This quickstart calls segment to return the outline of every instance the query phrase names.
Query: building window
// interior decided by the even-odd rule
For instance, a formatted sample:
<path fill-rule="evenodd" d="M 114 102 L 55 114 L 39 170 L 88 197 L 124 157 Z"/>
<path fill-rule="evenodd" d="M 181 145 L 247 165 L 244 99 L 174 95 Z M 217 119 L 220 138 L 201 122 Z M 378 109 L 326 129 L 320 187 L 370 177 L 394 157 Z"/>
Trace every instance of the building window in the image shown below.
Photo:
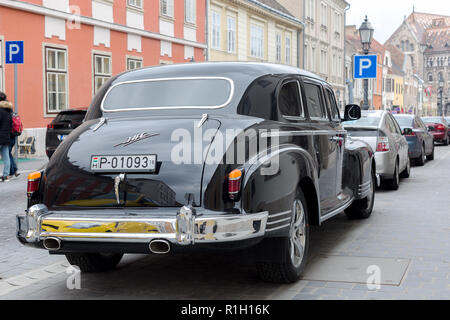
<path fill-rule="evenodd" d="M 335 32 L 340 33 L 341 33 L 341 14 L 340 14 L 337 12 L 335 12 Z"/>
<path fill-rule="evenodd" d="M 321 73 L 326 74 L 328 71 L 327 51 L 325 50 L 321 50 Z"/>
<path fill-rule="evenodd" d="M 315 15 L 315 0 L 306 0 L 306 16 L 312 20 L 313 21 L 314 21 Z"/>
<path fill-rule="evenodd" d="M 326 27 L 327 27 L 327 5 L 323 3 L 321 3 L 321 24 Z"/>
<path fill-rule="evenodd" d="M 132 7 L 135 7 L 140 9 L 144 8 L 142 6 L 142 0 L 128 0 L 128 5 Z"/>
<path fill-rule="evenodd" d="M 310 64 L 311 62 L 310 68 L 311 66 L 311 71 L 314 72 L 315 70 L 316 63 L 315 60 L 315 49 L 313 46 L 311 49 L 311 55 Z"/>
<path fill-rule="evenodd" d="M 221 18 L 220 17 L 220 13 L 216 12 L 217 11 L 212 11 L 211 17 L 212 31 L 212 48 L 216 49 L 220 49 L 220 22 Z"/>
<path fill-rule="evenodd" d="M 95 95 L 98 91 L 103 85 L 106 82 L 110 79 L 112 74 L 111 69 L 111 57 L 109 56 L 98 54 L 94 54 L 94 93 Z"/>
<path fill-rule="evenodd" d="M 290 36 L 287 36 L 285 40 L 285 46 L 286 56 L 285 58 L 286 64 L 291 64 L 291 40 Z"/>
<path fill-rule="evenodd" d="M 252 57 L 259 58 L 264 58 L 264 48 L 263 50 L 264 42 L 264 31 L 263 27 L 251 24 L 250 29 L 250 54 Z"/>
<path fill-rule="evenodd" d="M 235 53 L 236 49 L 236 20 L 234 17 L 228 16 L 227 19 L 227 25 L 228 29 L 227 33 L 228 47 L 228 52 L 231 53 Z"/>
<path fill-rule="evenodd" d="M 67 79 L 67 53 L 65 49 L 46 48 L 46 81 L 47 103 L 47 113 L 54 113 L 68 108 Z"/>
<path fill-rule="evenodd" d="M 196 24 L 196 1 L 194 0 L 185 0 L 185 22 L 193 24 Z"/>
<path fill-rule="evenodd" d="M 281 62 L 281 58 L 282 52 L 281 54 L 282 46 L 282 37 L 280 33 L 277 33 L 276 36 L 276 60 L 277 62 Z"/>
<path fill-rule="evenodd" d="M 142 68 L 142 60 L 134 58 L 128 58 L 127 61 L 127 71 Z"/>
<path fill-rule="evenodd" d="M 172 17 L 173 17 L 173 0 L 161 0 L 161 14 L 165 16 Z"/>

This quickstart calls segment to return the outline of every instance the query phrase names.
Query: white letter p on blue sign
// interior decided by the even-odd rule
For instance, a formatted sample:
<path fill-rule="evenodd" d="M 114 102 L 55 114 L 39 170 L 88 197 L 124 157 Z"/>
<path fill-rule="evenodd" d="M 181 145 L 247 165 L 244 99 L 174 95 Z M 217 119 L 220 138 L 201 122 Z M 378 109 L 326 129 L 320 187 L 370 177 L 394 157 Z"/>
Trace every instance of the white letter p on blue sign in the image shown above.
<path fill-rule="evenodd" d="M 6 42 L 5 43 L 6 55 L 5 63 L 8 64 L 23 64 L 24 62 L 24 42 L 22 41 L 8 41 Z"/>
<path fill-rule="evenodd" d="M 357 79 L 372 79 L 377 77 L 377 55 L 355 55 L 354 58 L 354 78 Z"/>
<path fill-rule="evenodd" d="M 359 71 L 359 75 L 362 76 L 363 76 L 363 71 L 366 69 L 370 69 L 370 68 L 372 65 L 372 63 L 370 59 L 363 58 L 359 60 L 360 62 Z"/>

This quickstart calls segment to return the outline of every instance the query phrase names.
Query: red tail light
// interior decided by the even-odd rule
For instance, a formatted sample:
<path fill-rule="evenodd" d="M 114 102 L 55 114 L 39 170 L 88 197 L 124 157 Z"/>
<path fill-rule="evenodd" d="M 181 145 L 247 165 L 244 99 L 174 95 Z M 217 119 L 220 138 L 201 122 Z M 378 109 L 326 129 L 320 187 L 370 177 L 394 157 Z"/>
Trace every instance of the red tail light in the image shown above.
<path fill-rule="evenodd" d="M 228 176 L 228 195 L 231 200 L 237 200 L 239 197 L 239 195 L 241 187 L 242 171 L 238 169 L 236 169 L 231 172 Z"/>
<path fill-rule="evenodd" d="M 32 196 L 34 192 L 38 191 L 39 185 L 41 178 L 41 172 L 33 172 L 28 175 L 28 180 L 27 191 L 28 197 L 31 197 Z"/>
<path fill-rule="evenodd" d="M 54 125 L 52 124 L 48 124 L 47 127 L 47 129 L 53 129 L 54 127 Z"/>
<path fill-rule="evenodd" d="M 387 137 L 378 137 L 377 146 L 377 152 L 382 152 L 389 151 L 389 141 Z"/>
<path fill-rule="evenodd" d="M 439 124 L 435 126 L 436 130 L 441 131 L 445 131 L 445 129 L 444 125 L 440 124 Z"/>
<path fill-rule="evenodd" d="M 416 134 L 413 130 L 410 134 L 404 135 L 407 136 L 416 136 Z"/>

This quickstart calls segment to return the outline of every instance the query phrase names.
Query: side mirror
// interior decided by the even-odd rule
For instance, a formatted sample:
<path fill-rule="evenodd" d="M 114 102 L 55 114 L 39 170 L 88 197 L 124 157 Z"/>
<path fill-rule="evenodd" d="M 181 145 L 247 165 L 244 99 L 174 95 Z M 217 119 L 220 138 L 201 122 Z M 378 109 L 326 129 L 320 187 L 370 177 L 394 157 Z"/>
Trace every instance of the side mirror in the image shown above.
<path fill-rule="evenodd" d="M 350 104 L 345 107 L 344 120 L 345 121 L 359 120 L 361 117 L 361 109 L 359 105 L 354 104 Z"/>
<path fill-rule="evenodd" d="M 405 128 L 403 131 L 403 135 L 412 135 L 413 131 L 411 128 Z"/>

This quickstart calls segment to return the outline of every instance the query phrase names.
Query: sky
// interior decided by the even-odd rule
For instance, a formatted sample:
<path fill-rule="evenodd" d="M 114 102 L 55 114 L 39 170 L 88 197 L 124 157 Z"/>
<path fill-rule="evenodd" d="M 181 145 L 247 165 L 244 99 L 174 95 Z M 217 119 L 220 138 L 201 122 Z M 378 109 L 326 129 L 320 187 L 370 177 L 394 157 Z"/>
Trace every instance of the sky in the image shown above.
<path fill-rule="evenodd" d="M 416 12 L 432 13 L 446 15 L 450 16 L 450 0 L 346 0 L 351 6 L 347 12 L 346 25 L 356 25 L 358 29 L 363 21 L 366 14 L 374 29 L 374 36 L 380 43 L 384 43 L 390 36 L 401 24 L 405 15 L 408 16 L 412 13 L 414 7 Z"/>

